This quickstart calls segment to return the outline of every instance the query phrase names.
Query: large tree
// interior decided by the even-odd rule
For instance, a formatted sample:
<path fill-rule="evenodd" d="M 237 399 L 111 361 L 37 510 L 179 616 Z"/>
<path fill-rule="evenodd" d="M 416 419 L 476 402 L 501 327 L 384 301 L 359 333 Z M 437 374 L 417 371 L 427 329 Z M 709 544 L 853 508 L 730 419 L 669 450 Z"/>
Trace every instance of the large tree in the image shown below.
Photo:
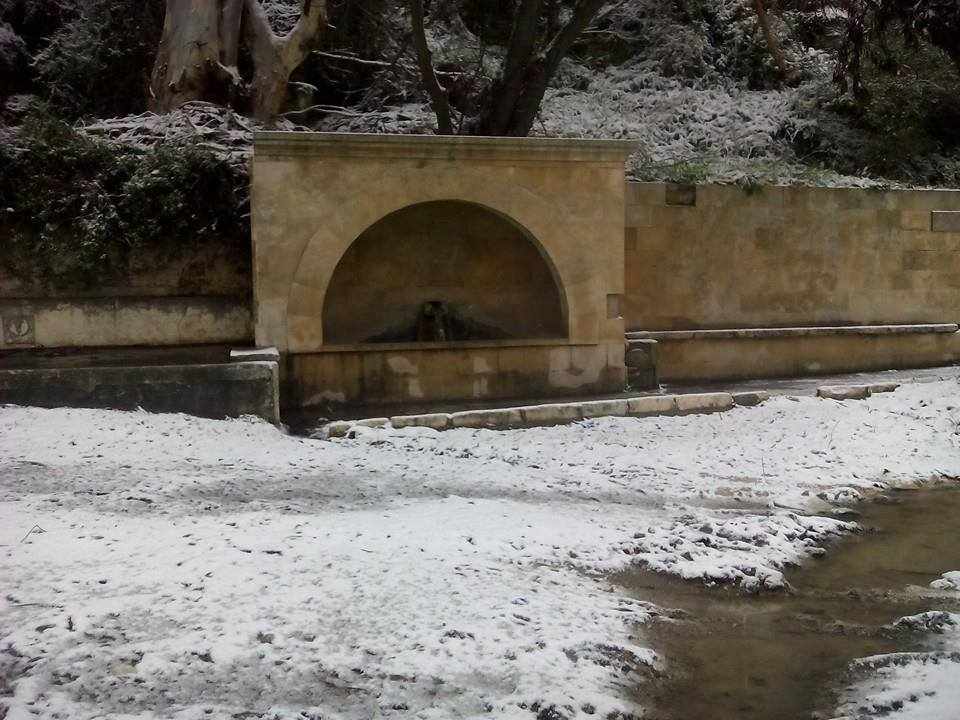
<path fill-rule="evenodd" d="M 327 13 L 326 0 L 301 0 L 299 16 L 291 28 L 281 35 L 271 25 L 267 10 L 260 0 L 167 0 L 164 28 L 152 77 L 152 109 L 164 113 L 192 100 L 209 100 L 221 103 L 231 102 L 240 92 L 249 91 L 252 112 L 259 120 L 270 121 L 280 113 L 291 74 L 305 59 L 312 44 L 326 25 Z M 248 50 L 253 64 L 252 79 L 242 79 L 238 62 L 241 46 Z"/>
<path fill-rule="evenodd" d="M 470 134 L 501 136 L 527 136 L 532 129 L 549 84 L 556 74 L 563 59 L 604 8 L 619 4 L 610 0 L 518 0 L 505 4 L 512 7 L 511 30 L 498 73 L 482 86 L 468 108 L 463 107 L 457 129 Z M 424 0 L 407 0 L 414 45 L 423 83 L 437 117 L 439 134 L 449 134 L 455 131 L 449 91 L 441 82 L 434 68 L 425 30 Z"/>

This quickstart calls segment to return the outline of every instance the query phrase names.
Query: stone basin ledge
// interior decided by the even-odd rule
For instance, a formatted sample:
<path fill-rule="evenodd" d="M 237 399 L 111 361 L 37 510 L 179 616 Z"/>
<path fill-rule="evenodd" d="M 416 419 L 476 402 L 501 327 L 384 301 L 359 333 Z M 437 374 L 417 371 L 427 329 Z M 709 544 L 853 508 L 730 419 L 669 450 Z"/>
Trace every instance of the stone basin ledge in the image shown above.
<path fill-rule="evenodd" d="M 669 331 L 630 331 L 626 333 L 628 341 L 650 340 L 665 341 L 694 340 L 746 339 L 758 339 L 786 337 L 834 336 L 839 335 L 890 335 L 940 333 L 957 333 L 960 327 L 957 323 L 870 325 L 755 328 L 681 330 Z"/>

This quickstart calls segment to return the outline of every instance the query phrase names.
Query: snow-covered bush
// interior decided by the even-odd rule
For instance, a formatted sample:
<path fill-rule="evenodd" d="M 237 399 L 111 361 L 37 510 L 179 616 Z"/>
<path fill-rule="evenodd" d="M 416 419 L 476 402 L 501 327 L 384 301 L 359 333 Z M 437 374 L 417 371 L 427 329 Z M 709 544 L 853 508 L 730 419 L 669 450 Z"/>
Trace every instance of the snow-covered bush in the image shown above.
<path fill-rule="evenodd" d="M 11 138 L 0 144 L 0 228 L 4 241 L 0 246 L 0 260 L 12 274 L 29 284 L 64 288 L 100 285 L 123 275 L 132 251 L 149 249 L 161 262 L 193 246 L 213 240 L 235 242 L 240 258 L 248 249 L 248 234 L 242 206 L 247 184 L 247 176 L 225 160 L 194 144 L 163 145 L 144 151 L 93 139 L 56 120 L 34 114 Z"/>
<path fill-rule="evenodd" d="M 824 164 L 849 174 L 874 174 L 911 184 L 960 186 L 960 74 L 942 51 L 925 44 L 912 49 L 895 39 L 890 39 L 883 48 L 875 48 L 866 54 L 860 74 L 863 92 L 859 99 L 851 93 L 838 97 L 834 86 L 826 81 L 806 86 L 798 97 L 798 107 L 809 121 L 797 138 L 796 148 L 805 160 Z"/>
<path fill-rule="evenodd" d="M 29 59 L 24 41 L 18 36 L 8 24 L 0 22 L 0 99 L 15 89 L 18 84 L 18 78 L 22 75 Z"/>
<path fill-rule="evenodd" d="M 164 4 L 162 0 L 89 0 L 76 17 L 58 31 L 35 60 L 40 92 L 57 111 L 69 117 L 122 115 L 145 110 L 150 76 L 164 18 Z"/>

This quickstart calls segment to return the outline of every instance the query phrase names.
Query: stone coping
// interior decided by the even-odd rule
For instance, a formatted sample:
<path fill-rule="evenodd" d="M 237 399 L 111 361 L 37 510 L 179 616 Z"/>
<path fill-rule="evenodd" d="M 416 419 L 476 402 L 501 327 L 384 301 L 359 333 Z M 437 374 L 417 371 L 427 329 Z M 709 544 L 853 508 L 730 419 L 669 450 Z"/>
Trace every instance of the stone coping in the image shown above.
<path fill-rule="evenodd" d="M 854 335 L 866 336 L 941 333 L 956 333 L 960 327 L 955 323 L 935 324 L 832 326 L 761 328 L 661 331 L 633 331 L 625 333 L 627 340 L 655 340 L 660 341 L 738 339 L 755 339 L 791 337 Z"/>
<path fill-rule="evenodd" d="M 558 338 L 549 338 L 545 339 L 525 339 L 466 341 L 424 342 L 382 343 L 338 344 L 324 345 L 314 350 L 291 353 L 312 355 L 325 353 L 411 351 L 448 350 L 523 347 L 559 347 L 594 346 L 600 343 L 571 343 L 568 339 Z"/>
<path fill-rule="evenodd" d="M 853 186 L 837 187 L 797 184 L 764 183 L 759 186 L 760 191 L 771 190 L 824 193 L 822 194 L 841 193 L 868 194 L 872 196 L 893 195 L 907 195 L 928 194 L 944 196 L 956 196 L 960 199 L 960 188 L 936 187 L 890 188 L 866 188 Z M 701 188 L 708 188 L 745 194 L 752 191 L 741 185 L 734 183 L 710 182 L 697 182 L 689 184 Z M 642 186 L 647 188 L 662 187 L 669 185 L 684 185 L 688 183 L 674 183 L 662 181 L 650 181 L 627 178 L 626 183 L 630 186 Z"/>
<path fill-rule="evenodd" d="M 503 160 L 513 162 L 573 162 L 622 164 L 628 156 L 638 148 L 638 142 L 631 140 L 527 137 L 523 138 L 495 137 L 306 132 L 290 131 L 259 131 L 254 133 L 255 157 L 323 156 L 332 157 L 358 157 L 411 159 L 460 160 Z"/>
<path fill-rule="evenodd" d="M 249 348 L 235 348 L 230 350 L 229 359 L 232 362 L 249 362 L 253 361 L 280 362 L 280 354 L 277 348 L 270 346 L 271 347 Z"/>

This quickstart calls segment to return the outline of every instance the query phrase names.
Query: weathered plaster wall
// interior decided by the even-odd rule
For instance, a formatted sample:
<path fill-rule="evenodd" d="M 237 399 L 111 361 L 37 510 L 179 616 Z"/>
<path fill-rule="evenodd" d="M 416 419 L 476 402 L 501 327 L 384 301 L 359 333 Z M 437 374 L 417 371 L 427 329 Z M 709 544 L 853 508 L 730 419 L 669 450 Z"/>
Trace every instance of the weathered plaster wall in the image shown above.
<path fill-rule="evenodd" d="M 159 297 L 141 298 L 119 297 L 110 299 L 82 298 L 0 300 L 0 315 L 3 325 L 0 349 L 79 347 L 182 345 L 224 343 L 249 344 L 252 338 L 251 314 L 246 299 L 194 296 L 190 297 Z"/>
<path fill-rule="evenodd" d="M 172 260 L 163 261 L 149 254 L 137 254 L 132 259 L 132 273 L 111 285 L 68 291 L 28 285 L 7 268 L 0 267 L 0 349 L 150 345 L 167 345 L 252 342 L 251 297 L 251 278 L 249 256 L 236 248 L 213 243 L 192 250 Z"/>
<path fill-rule="evenodd" d="M 862 324 L 940 323 L 960 321 L 960 191 L 905 191 L 879 192 L 870 190 L 763 187 L 750 192 L 733 186 L 699 186 L 695 189 L 652 184 L 628 183 L 625 251 L 625 317 L 627 329 L 656 330 Z"/>
<path fill-rule="evenodd" d="M 625 379 L 623 361 L 624 347 L 621 341 L 597 345 L 576 346 L 547 342 L 543 344 L 458 346 L 427 343 L 418 348 L 407 345 L 372 349 L 368 344 L 362 350 L 290 355 L 287 372 L 298 380 L 290 386 L 290 403 L 300 407 L 345 403 L 414 403 L 445 400 L 475 400 L 501 398 L 531 398 L 609 392 L 623 390 Z"/>

